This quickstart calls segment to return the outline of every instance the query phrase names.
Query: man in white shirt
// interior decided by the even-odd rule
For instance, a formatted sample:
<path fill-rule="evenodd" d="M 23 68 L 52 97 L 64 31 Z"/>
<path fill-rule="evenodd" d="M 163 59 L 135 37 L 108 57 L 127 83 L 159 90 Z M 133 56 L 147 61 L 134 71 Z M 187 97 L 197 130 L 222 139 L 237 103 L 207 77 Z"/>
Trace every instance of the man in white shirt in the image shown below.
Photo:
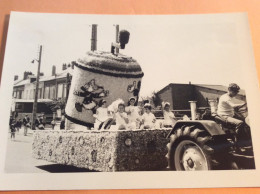
<path fill-rule="evenodd" d="M 243 124 L 243 121 L 238 118 L 234 118 L 235 114 L 234 110 L 235 108 L 239 108 L 245 105 L 246 104 L 245 102 L 241 103 L 237 103 L 234 98 L 239 92 L 240 88 L 237 84 L 233 83 L 231 83 L 228 88 L 228 92 L 220 97 L 219 101 L 218 106 L 217 114 L 221 117 L 228 123 L 232 124 L 236 126 L 236 133 L 239 133 L 241 128 Z"/>

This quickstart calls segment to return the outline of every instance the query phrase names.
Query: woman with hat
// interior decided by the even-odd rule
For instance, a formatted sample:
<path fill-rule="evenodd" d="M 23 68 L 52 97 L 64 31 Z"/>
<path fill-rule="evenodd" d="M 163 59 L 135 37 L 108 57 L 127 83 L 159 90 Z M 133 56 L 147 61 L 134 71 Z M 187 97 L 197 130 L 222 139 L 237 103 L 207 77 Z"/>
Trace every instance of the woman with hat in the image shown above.
<path fill-rule="evenodd" d="M 173 127 L 176 122 L 175 118 L 175 114 L 174 116 L 173 112 L 170 111 L 170 103 L 168 102 L 162 102 L 163 113 L 164 119 L 163 126 L 167 128 Z"/>
<path fill-rule="evenodd" d="M 128 116 L 129 122 L 129 126 L 134 129 L 139 128 L 140 124 L 139 106 L 135 106 L 136 99 L 135 97 L 131 97 L 129 100 L 128 105 L 130 105 L 126 107 L 125 110 Z"/>

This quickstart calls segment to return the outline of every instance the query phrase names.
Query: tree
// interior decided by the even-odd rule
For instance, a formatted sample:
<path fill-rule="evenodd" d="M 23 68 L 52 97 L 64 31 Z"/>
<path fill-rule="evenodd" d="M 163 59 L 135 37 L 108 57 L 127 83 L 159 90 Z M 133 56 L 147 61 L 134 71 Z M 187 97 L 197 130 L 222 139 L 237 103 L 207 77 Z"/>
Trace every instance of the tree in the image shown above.
<path fill-rule="evenodd" d="M 54 112 L 55 112 L 59 109 L 61 109 L 61 112 L 64 113 L 66 104 L 66 100 L 64 99 L 59 99 L 55 100 L 51 102 L 46 103 L 47 106 Z"/>
<path fill-rule="evenodd" d="M 151 98 L 152 102 L 153 103 L 155 107 L 160 106 L 161 106 L 162 100 L 157 92 L 154 91 L 152 94 Z"/>

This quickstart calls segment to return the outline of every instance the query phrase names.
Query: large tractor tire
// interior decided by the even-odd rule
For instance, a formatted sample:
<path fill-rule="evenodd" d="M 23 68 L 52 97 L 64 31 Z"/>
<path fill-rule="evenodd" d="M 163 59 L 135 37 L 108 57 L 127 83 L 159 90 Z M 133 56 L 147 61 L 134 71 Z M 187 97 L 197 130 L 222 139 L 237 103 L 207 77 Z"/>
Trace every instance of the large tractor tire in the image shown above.
<path fill-rule="evenodd" d="M 223 140 L 217 140 L 210 136 L 208 132 L 204 130 L 194 127 L 188 126 L 184 126 L 176 130 L 170 137 L 170 143 L 167 144 L 168 152 L 166 156 L 168 160 L 168 166 L 171 170 L 184 171 L 205 170 L 209 170 L 214 169 L 218 166 L 222 166 L 221 169 L 226 169 L 227 164 L 228 152 L 230 145 L 227 141 Z"/>

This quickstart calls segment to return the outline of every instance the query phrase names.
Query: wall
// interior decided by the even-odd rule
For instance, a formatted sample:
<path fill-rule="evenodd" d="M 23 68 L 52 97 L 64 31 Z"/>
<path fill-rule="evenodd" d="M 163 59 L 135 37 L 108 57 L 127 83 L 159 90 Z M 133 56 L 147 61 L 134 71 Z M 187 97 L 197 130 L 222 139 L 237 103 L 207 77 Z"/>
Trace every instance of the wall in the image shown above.
<path fill-rule="evenodd" d="M 207 99 L 210 100 L 216 100 L 220 98 L 220 96 L 226 93 L 225 91 L 220 91 L 212 89 L 201 87 L 195 86 L 195 94 L 198 108 L 199 107 L 208 107 Z M 245 101 L 246 99 L 246 97 L 241 95 L 237 95 L 235 98 L 237 102 L 237 103 L 241 103 L 241 101 Z"/>
<path fill-rule="evenodd" d="M 194 87 L 193 85 L 185 84 L 172 84 L 172 90 L 173 102 L 173 106 L 174 110 L 190 109 L 190 105 L 189 101 L 193 100 L 195 99 L 194 92 Z"/>
<path fill-rule="evenodd" d="M 160 91 L 159 90 L 158 94 L 162 101 L 165 101 L 170 103 L 170 105 L 171 103 L 170 108 L 173 109 L 173 102 L 172 93 L 172 89 L 170 85 L 170 84 L 164 88 Z"/>
<path fill-rule="evenodd" d="M 158 130 L 148 130 L 128 131 L 124 130 L 118 131 L 119 130 L 111 131 L 92 131 L 88 130 L 82 131 L 55 131 L 51 130 L 39 131 L 35 131 L 33 139 L 32 154 L 34 158 L 41 159 L 60 164 L 72 165 L 81 168 L 86 168 L 91 170 L 108 172 L 109 171 L 116 171 L 165 170 L 167 166 L 167 162 L 165 156 L 167 154 L 167 150 L 166 146 L 168 142 L 166 137 L 170 130 L 164 129 Z"/>

